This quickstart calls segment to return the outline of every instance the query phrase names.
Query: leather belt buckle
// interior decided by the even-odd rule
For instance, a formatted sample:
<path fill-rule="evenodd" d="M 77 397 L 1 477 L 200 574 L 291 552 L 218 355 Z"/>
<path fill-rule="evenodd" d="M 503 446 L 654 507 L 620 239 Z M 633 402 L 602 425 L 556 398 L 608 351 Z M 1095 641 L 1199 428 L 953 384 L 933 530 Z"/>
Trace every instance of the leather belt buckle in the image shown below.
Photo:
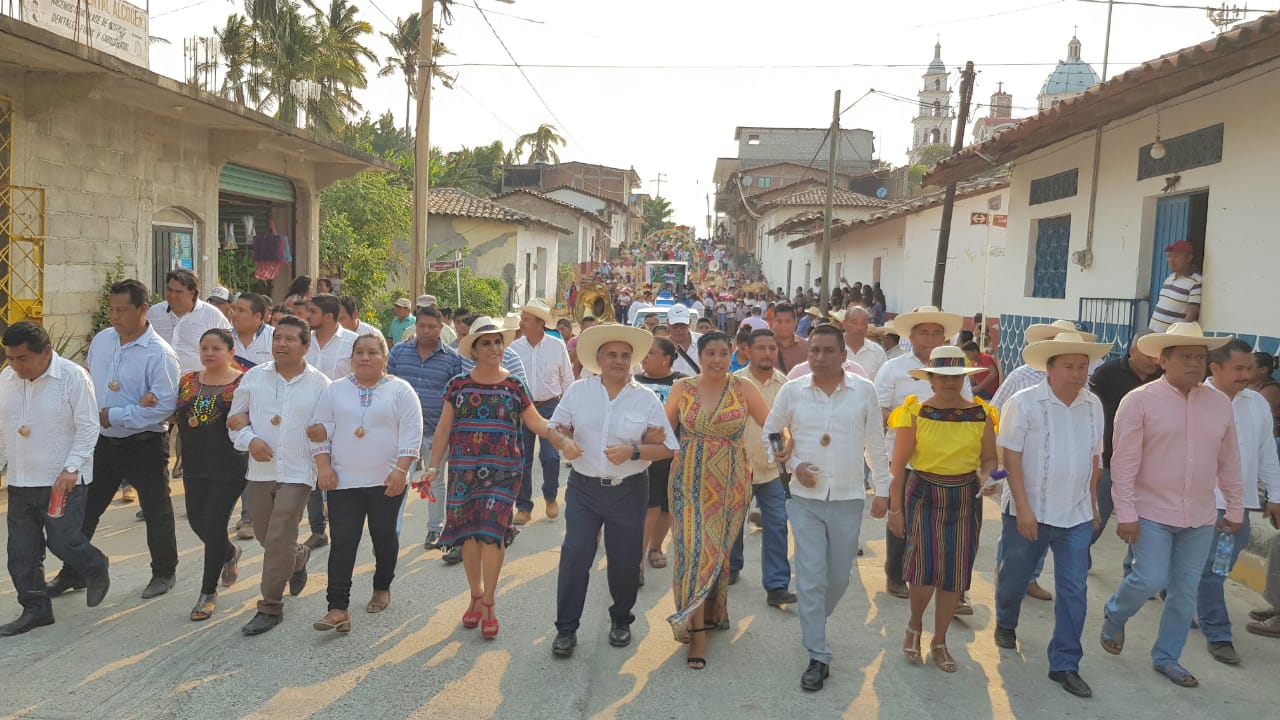
<path fill-rule="evenodd" d="M 602 477 L 598 479 L 602 487 L 615 487 L 621 485 L 626 478 L 606 478 Z"/>

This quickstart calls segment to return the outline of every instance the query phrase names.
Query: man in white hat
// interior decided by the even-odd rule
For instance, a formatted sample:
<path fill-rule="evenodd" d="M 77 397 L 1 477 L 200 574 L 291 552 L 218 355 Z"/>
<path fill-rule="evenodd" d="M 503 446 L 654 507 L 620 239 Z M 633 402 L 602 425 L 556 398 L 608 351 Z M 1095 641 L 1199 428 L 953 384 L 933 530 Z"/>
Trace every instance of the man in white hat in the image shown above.
<path fill-rule="evenodd" d="M 1048 375 L 1045 371 L 1025 362 L 1008 374 L 992 398 L 991 404 L 1002 412 L 1008 402 L 1016 393 L 1043 383 Z M 1023 335 L 1028 346 L 1051 339 L 1064 332 L 1077 333 L 1087 342 L 1096 341 L 1096 335 L 1080 331 L 1072 320 L 1061 319 L 1050 323 L 1040 323 L 1029 326 Z M 1044 555 L 1043 551 L 1026 588 L 1026 594 L 1036 599 L 1046 601 L 1052 600 L 1053 596 L 1050 592 L 1039 585 L 1038 580 L 1043 571 Z M 1000 566 L 1003 556 L 1003 543 L 998 539 L 996 550 L 996 564 Z M 1096 359 L 1089 367 L 1089 375 L 1101 364 L 1101 359 Z"/>
<path fill-rule="evenodd" d="M 691 314 L 688 308 L 681 304 L 676 304 L 669 308 L 667 314 L 667 322 L 671 336 L 671 340 L 675 343 L 677 351 L 677 358 L 673 366 L 674 370 L 691 377 L 700 374 L 700 368 L 697 359 L 697 343 L 702 334 L 690 331 Z"/>
<path fill-rule="evenodd" d="M 1205 384 L 1225 393 L 1231 400 L 1239 449 L 1245 513 L 1243 525 L 1236 534 L 1226 571 L 1228 575 L 1247 545 L 1250 533 L 1249 512 L 1261 510 L 1257 489 L 1263 489 L 1269 500 L 1280 500 L 1280 461 L 1277 457 L 1270 406 L 1264 397 L 1249 387 L 1254 366 L 1252 347 L 1238 339 L 1234 339 L 1208 353 L 1211 376 Z M 1200 628 L 1213 658 L 1230 666 L 1240 664 L 1240 658 L 1233 645 L 1232 630 L 1224 595 L 1225 574 L 1214 572 L 1215 553 L 1211 553 L 1202 570 L 1198 592 L 1197 615 Z M 1219 523 L 1227 512 L 1225 499 L 1219 490 L 1216 494 Z M 1216 548 L 1222 531 L 1215 531 L 1211 546 Z"/>
<path fill-rule="evenodd" d="M 394 340 L 402 337 L 407 330 L 411 330 L 416 323 L 411 313 L 413 305 L 407 297 L 401 297 L 394 301 L 393 307 L 394 317 L 390 322 L 386 336 Z"/>
<path fill-rule="evenodd" d="M 548 303 L 536 298 L 520 308 L 519 328 L 522 335 L 511 344 L 511 349 L 520 358 L 526 373 L 526 381 L 536 408 L 543 417 L 548 419 L 552 417 L 563 394 L 574 381 L 572 366 L 564 341 L 546 333 L 547 326 L 554 323 Z M 543 471 L 542 490 L 548 518 L 555 518 L 560 514 L 557 498 L 559 488 L 560 456 L 551 443 L 544 440 L 539 443 L 540 447 L 538 457 Z M 513 520 L 516 525 L 529 523 L 533 506 L 532 499 L 533 461 L 537 436 L 529 429 L 522 430 L 524 462 L 523 479 L 516 501 L 517 512 Z"/>
<path fill-rule="evenodd" d="M 215 286 L 206 301 L 215 307 L 230 321 L 232 309 L 232 294 L 228 288 L 221 286 Z"/>
<path fill-rule="evenodd" d="M 808 307 L 800 318 L 796 328 L 795 333 L 798 337 L 807 339 L 814 324 L 822 319 L 822 311 L 817 307 Z"/>
<path fill-rule="evenodd" d="M 566 524 L 557 580 L 557 634 L 551 649 L 556 656 L 567 657 L 573 653 L 601 529 L 604 533 L 611 598 L 609 644 L 621 648 L 631 644 L 632 612 L 640 583 L 640 568 L 649 483 L 647 471 L 650 462 L 671 458 L 679 446 L 658 396 L 632 379 L 632 366 L 648 351 L 654 337 L 642 329 L 612 323 L 594 326 L 583 332 L 578 345 L 579 359 L 593 376 L 572 383 L 555 409 L 549 425 L 571 433 L 583 453 L 572 460 L 566 495 Z"/>
<path fill-rule="evenodd" d="M 1146 335 L 1137 341 L 1142 352 L 1158 357 L 1165 376 L 1132 391 L 1122 400 L 1116 416 L 1111 473 L 1118 536 L 1132 547 L 1134 566 L 1107 603 L 1100 641 L 1106 652 L 1119 655 L 1124 648 L 1126 624 L 1158 590 L 1167 590 L 1160 627 L 1152 652 L 1153 668 L 1181 687 L 1195 687 L 1199 681 L 1178 663 L 1195 610 L 1200 576 L 1211 550 L 1217 516 L 1214 488 L 1221 492 L 1226 506 L 1219 528 L 1231 535 L 1243 524 L 1243 490 L 1234 417 L 1230 400 L 1221 392 L 1204 386 L 1208 351 L 1228 343 L 1229 337 L 1205 337 L 1198 322 L 1173 323 L 1165 333 Z"/>
<path fill-rule="evenodd" d="M 934 392 L 928 380 L 913 378 L 909 372 L 927 367 L 933 349 L 943 344 L 960 330 L 964 320 L 958 314 L 943 312 L 932 306 L 924 306 L 894 318 L 894 333 L 910 338 L 912 352 L 887 360 L 876 375 L 875 385 L 878 402 L 885 423 L 892 410 L 902 405 L 908 396 L 931 397 Z M 903 561 L 905 550 L 905 539 L 886 530 L 886 558 L 885 567 L 887 590 L 893 597 L 909 598 L 909 591 L 903 577 Z M 876 496 L 873 502 L 871 514 L 875 519 L 885 518 L 889 508 L 889 478 L 887 474 L 875 484 Z M 895 431 L 889 428 L 885 438 L 886 454 L 892 458 Z M 972 614 L 972 608 L 963 602 L 956 614 Z M 967 377 L 962 394 L 967 398 L 973 397 Z"/>
<path fill-rule="evenodd" d="M 1023 356 L 1028 366 L 1046 373 L 1045 381 L 1017 393 L 1002 407 L 997 445 L 1003 450 L 1008 479 L 1001 503 L 1003 510 L 1001 541 L 1003 556 L 997 566 L 995 643 L 1000 647 L 1013 650 L 1022 602 L 1027 586 L 1047 550 L 1053 551 L 1057 594 L 1054 631 L 1048 646 L 1049 677 L 1078 697 L 1091 697 L 1092 691 L 1079 674 L 1079 663 L 1083 653 L 1081 641 L 1087 606 L 1087 582 L 1093 528 L 1099 523 L 1096 494 L 1105 425 L 1101 401 L 1087 389 L 1089 363 L 1108 354 L 1112 344 L 1091 342 L 1078 332 L 1060 332 L 1054 339 L 1035 342 L 1024 348 Z"/>

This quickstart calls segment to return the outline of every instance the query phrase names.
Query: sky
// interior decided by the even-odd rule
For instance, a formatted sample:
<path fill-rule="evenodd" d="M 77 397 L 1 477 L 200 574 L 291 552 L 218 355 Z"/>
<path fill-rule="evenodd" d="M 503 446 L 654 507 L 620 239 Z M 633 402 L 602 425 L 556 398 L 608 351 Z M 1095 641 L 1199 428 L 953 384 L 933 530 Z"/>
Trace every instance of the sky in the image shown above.
<path fill-rule="evenodd" d="M 868 128 L 875 134 L 877 157 L 897 165 L 905 163 L 915 105 L 880 93 L 914 98 L 937 41 L 956 87 L 965 61 L 973 60 L 977 70 L 974 113 L 981 116 L 999 81 L 1013 96 L 1014 116 L 1032 115 L 1043 80 L 1066 54 L 1073 32 L 1081 39 L 1083 59 L 1102 75 L 1107 5 L 1089 0 L 993 0 L 983 3 L 906 0 L 894 3 L 818 0 L 650 0 L 642 4 L 603 0 L 457 0 L 453 23 L 443 27 L 442 39 L 454 54 L 441 62 L 458 79 L 452 90 L 436 86 L 432 94 L 430 143 L 445 151 L 502 140 L 507 147 L 542 123 L 554 124 L 568 141 L 559 158 L 636 169 L 648 194 L 660 194 L 672 201 L 675 221 L 703 230 L 715 159 L 737 156 L 734 132 L 737 126 L 827 127 L 835 89 L 842 90 L 842 127 Z M 1108 77 L 1172 51 L 1207 40 L 1217 31 L 1203 11 L 1117 4 L 1113 16 Z M 152 45 L 151 69 L 177 78 L 182 75 L 183 38 L 209 34 L 233 12 L 243 12 L 243 0 L 150 0 L 151 34 L 172 43 Z M 381 61 L 391 49 L 380 33 L 392 31 L 393 19 L 420 9 L 420 0 L 353 0 L 375 32 L 365 40 Z M 376 67 L 369 67 L 369 87 L 356 95 L 367 111 L 376 116 L 389 109 L 404 124 L 405 88 L 401 78 L 376 78 Z M 1162 4 L 1195 4 L 1182 0 L 1150 0 Z"/>

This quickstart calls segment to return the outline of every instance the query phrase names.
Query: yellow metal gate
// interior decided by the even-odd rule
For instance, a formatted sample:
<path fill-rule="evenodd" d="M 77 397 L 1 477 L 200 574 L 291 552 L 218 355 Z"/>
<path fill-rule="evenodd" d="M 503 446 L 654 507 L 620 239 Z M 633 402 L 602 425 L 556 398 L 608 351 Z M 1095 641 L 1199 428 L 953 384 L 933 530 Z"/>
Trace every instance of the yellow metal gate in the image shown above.
<path fill-rule="evenodd" d="M 24 318 L 40 322 L 43 317 L 44 275 L 45 194 L 43 189 L 12 184 L 12 160 L 14 115 L 12 100 L 0 96 L 0 323 L 5 327 Z"/>

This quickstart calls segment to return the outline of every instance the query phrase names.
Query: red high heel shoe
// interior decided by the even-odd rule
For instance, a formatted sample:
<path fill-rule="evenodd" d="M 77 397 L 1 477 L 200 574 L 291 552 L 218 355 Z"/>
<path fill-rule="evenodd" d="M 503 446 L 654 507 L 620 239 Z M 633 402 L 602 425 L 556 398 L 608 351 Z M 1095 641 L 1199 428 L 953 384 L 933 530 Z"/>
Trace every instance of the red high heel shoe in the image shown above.
<path fill-rule="evenodd" d="M 481 625 L 481 634 L 483 638 L 490 639 L 494 638 L 498 635 L 499 629 L 499 621 L 495 616 L 483 621 Z M 482 600 L 482 605 L 489 608 L 491 615 L 493 611 L 493 603 L 484 603 Z"/>
<path fill-rule="evenodd" d="M 469 629 L 473 629 L 480 625 L 482 616 L 482 612 L 475 609 L 477 601 L 482 601 L 483 596 L 472 596 L 469 608 L 462 616 L 462 627 Z"/>

